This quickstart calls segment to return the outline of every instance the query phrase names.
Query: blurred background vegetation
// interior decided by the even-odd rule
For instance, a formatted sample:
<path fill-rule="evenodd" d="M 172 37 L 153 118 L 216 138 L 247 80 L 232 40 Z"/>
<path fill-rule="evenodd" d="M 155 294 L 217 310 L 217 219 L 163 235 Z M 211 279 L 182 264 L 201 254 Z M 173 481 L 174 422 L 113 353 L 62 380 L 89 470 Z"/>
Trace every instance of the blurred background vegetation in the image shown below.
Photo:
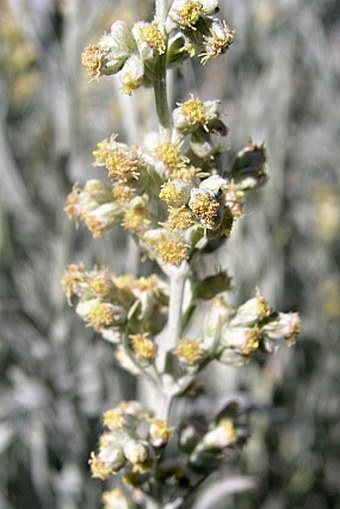
<path fill-rule="evenodd" d="M 0 0 L 0 451 L 0 509 L 93 509 L 100 506 L 101 481 L 91 480 L 86 459 L 96 443 L 101 428 L 100 412 L 123 398 L 135 398 L 136 383 L 115 364 L 110 345 L 94 335 L 67 306 L 59 282 L 66 264 L 82 260 L 87 264 L 106 264 L 118 273 L 134 270 L 148 272 L 148 266 L 139 266 L 137 254 L 121 231 L 114 231 L 108 240 L 93 241 L 89 233 L 69 223 L 63 211 L 65 197 L 75 181 L 83 182 L 99 174 L 91 166 L 91 153 L 97 142 L 112 132 L 119 132 L 123 141 L 136 142 L 141 134 L 155 126 L 151 92 L 138 90 L 131 99 L 120 96 L 118 82 L 110 78 L 90 84 L 80 64 L 80 53 L 118 18 L 129 22 L 150 17 L 154 2 L 137 0 Z M 188 63 L 171 75 L 172 104 L 194 90 L 204 99 L 222 98 L 230 131 L 227 142 L 231 154 L 243 147 L 250 137 L 257 142 L 266 141 L 270 182 L 248 200 L 245 218 L 239 223 L 227 245 L 210 262 L 228 267 L 234 278 L 236 302 L 252 297 L 256 285 L 276 309 L 300 311 L 304 325 L 298 344 L 289 350 L 282 348 L 265 364 L 259 361 L 238 369 L 213 367 L 217 376 L 207 375 L 201 380 L 210 398 L 223 398 L 232 393 L 248 394 L 254 404 L 250 417 L 252 435 L 239 463 L 220 474 L 256 476 L 258 482 L 256 490 L 234 494 L 210 509 L 316 509 L 340 508 L 340 345 L 339 340 L 340 320 L 340 8 L 338 0 L 220 0 L 222 12 L 235 32 L 235 42 L 227 55 L 202 67 Z"/>

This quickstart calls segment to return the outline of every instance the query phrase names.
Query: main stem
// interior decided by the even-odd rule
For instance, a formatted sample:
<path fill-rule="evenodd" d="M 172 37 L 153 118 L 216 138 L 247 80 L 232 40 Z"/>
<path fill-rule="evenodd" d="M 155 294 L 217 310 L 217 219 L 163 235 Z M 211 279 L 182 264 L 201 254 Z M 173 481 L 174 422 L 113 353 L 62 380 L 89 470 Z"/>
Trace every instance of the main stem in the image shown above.
<path fill-rule="evenodd" d="M 167 356 L 168 352 L 174 350 L 182 333 L 183 301 L 184 288 L 188 272 L 188 266 L 185 262 L 181 267 L 173 267 L 168 271 L 166 271 L 170 281 L 169 309 L 168 316 L 168 323 L 160 339 L 157 363 L 157 368 L 160 373 L 164 373 L 166 366 Z M 158 418 L 168 419 L 174 395 L 174 389 L 170 375 L 163 375 L 163 385 L 159 389 L 159 405 L 157 414 Z"/>
<path fill-rule="evenodd" d="M 157 67 L 155 70 L 153 83 L 155 96 L 156 107 L 157 113 L 162 130 L 169 134 L 170 134 L 171 120 L 167 96 L 166 67 L 167 52 L 159 56 Z M 156 0 L 156 12 L 155 16 L 160 30 L 166 39 L 165 27 L 165 23 L 169 9 L 168 0 Z"/>

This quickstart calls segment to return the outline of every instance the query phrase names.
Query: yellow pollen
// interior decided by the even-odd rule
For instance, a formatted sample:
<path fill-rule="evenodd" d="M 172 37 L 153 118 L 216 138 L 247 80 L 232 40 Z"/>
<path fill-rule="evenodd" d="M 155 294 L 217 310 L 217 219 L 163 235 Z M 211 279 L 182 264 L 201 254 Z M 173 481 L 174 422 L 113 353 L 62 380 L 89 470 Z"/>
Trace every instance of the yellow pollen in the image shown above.
<path fill-rule="evenodd" d="M 241 350 L 241 353 L 246 356 L 251 354 L 253 352 L 259 347 L 260 337 L 260 330 L 256 327 L 245 332 L 246 340 Z"/>
<path fill-rule="evenodd" d="M 223 191 L 224 195 L 224 200 L 225 204 L 229 209 L 231 213 L 234 218 L 241 217 L 243 213 L 243 202 L 244 192 L 236 190 L 232 184 L 226 184 L 221 186 L 221 190 Z"/>
<path fill-rule="evenodd" d="M 256 294 L 257 308 L 258 318 L 263 318 L 269 316 L 272 310 L 267 302 L 264 297 L 260 295 L 259 291 L 257 290 Z"/>
<path fill-rule="evenodd" d="M 79 200 L 79 196 L 80 190 L 75 188 L 72 191 L 66 198 L 64 210 L 70 220 L 76 220 L 80 218 Z"/>
<path fill-rule="evenodd" d="M 178 206 L 183 205 L 187 200 L 187 195 L 182 188 L 170 180 L 162 185 L 159 197 L 169 205 Z"/>
<path fill-rule="evenodd" d="M 197 192 L 191 200 L 190 199 L 189 206 L 193 213 L 201 223 L 204 227 L 214 227 L 218 218 L 218 213 L 220 209 L 220 203 L 210 194 L 206 192 Z"/>
<path fill-rule="evenodd" d="M 160 236 L 157 240 L 151 242 L 152 246 L 155 250 L 158 255 L 162 258 L 163 262 L 173 265 L 178 266 L 185 260 L 189 258 L 190 253 L 189 246 L 185 241 L 175 238 L 168 238 L 166 234 Z"/>
<path fill-rule="evenodd" d="M 187 0 L 183 6 L 176 10 L 177 13 L 180 18 L 180 25 L 186 28 L 194 28 L 195 23 L 197 22 L 201 15 L 203 10 L 203 7 L 200 1 Z"/>
<path fill-rule="evenodd" d="M 190 365 L 194 365 L 199 363 L 203 356 L 203 350 L 201 349 L 197 340 L 192 340 L 183 338 L 179 342 L 175 351 L 175 354 L 184 362 Z"/>
<path fill-rule="evenodd" d="M 121 78 L 122 87 L 121 88 L 122 92 L 127 95 L 131 95 L 133 91 L 134 90 L 140 86 L 141 79 L 138 79 L 130 73 L 126 72 Z"/>
<path fill-rule="evenodd" d="M 218 34 L 211 31 L 210 36 L 204 37 L 205 41 L 205 47 L 206 51 L 200 54 L 201 59 L 201 63 L 204 65 L 209 59 L 217 56 L 222 53 L 226 51 L 232 43 L 234 38 L 234 31 L 230 30 L 227 26 L 223 26 L 223 35 Z"/>
<path fill-rule="evenodd" d="M 181 229 L 186 229 L 193 225 L 193 217 L 190 209 L 184 205 L 178 208 L 169 207 L 169 214 L 167 222 L 166 221 L 165 226 L 172 230 Z"/>
<path fill-rule="evenodd" d="M 105 61 L 105 55 L 102 49 L 99 45 L 88 45 L 84 50 L 81 56 L 81 60 L 82 64 L 85 68 L 89 75 L 93 78 L 99 78 L 102 69 Z"/>
<path fill-rule="evenodd" d="M 114 310 L 111 304 L 99 301 L 93 304 L 86 318 L 86 320 L 90 326 L 95 327 L 93 328 L 108 327 L 114 323 Z"/>
<path fill-rule="evenodd" d="M 155 418 L 151 418 L 150 420 L 149 418 L 150 426 L 150 435 L 151 435 L 153 439 L 161 439 L 167 441 L 171 438 L 173 428 L 170 428 L 165 420 Z"/>
<path fill-rule="evenodd" d="M 95 158 L 94 165 L 102 166 L 105 165 L 107 159 L 109 155 L 111 150 L 114 148 L 115 140 L 118 136 L 116 134 L 112 134 L 110 137 L 105 139 L 100 142 L 97 143 L 97 149 L 92 152 L 92 154 Z"/>
<path fill-rule="evenodd" d="M 136 193 L 135 189 L 134 189 L 128 185 L 123 181 L 119 181 L 114 184 L 112 191 L 113 196 L 118 203 L 125 204 L 129 203 L 136 195 Z"/>
<path fill-rule="evenodd" d="M 122 226 L 126 229 L 138 234 L 138 233 L 142 233 L 150 222 L 148 211 L 144 208 L 146 207 L 139 205 L 141 206 L 135 206 L 127 210 L 125 214 L 123 219 Z"/>
<path fill-rule="evenodd" d="M 138 166 L 138 158 L 131 156 L 123 151 L 117 148 L 109 152 L 106 159 L 105 164 L 108 170 L 108 174 L 109 178 L 113 180 L 118 179 L 125 181 L 131 178 L 138 179 L 139 175 Z"/>
<path fill-rule="evenodd" d="M 200 124 L 205 125 L 209 122 L 209 117 L 207 114 L 206 110 L 202 101 L 191 94 L 191 98 L 187 101 L 178 105 L 181 107 L 181 112 L 185 117 L 190 125 L 192 126 Z"/>
<path fill-rule="evenodd" d="M 150 292 L 156 295 L 159 295 L 161 289 L 160 288 L 160 281 L 159 277 L 155 274 L 153 274 L 148 277 L 141 277 L 137 279 L 134 285 L 135 288 L 142 292 Z"/>
<path fill-rule="evenodd" d="M 123 291 L 130 290 L 131 286 L 135 283 L 136 279 L 132 274 L 124 274 L 126 275 L 121 275 L 116 277 L 114 283 L 115 281 L 115 284 L 118 289 Z"/>
<path fill-rule="evenodd" d="M 98 478 L 102 480 L 106 480 L 112 475 L 116 473 L 114 469 L 109 465 L 105 463 L 97 456 L 92 451 L 89 463 L 91 470 L 92 475 L 94 478 Z"/>
<path fill-rule="evenodd" d="M 176 179 L 183 180 L 183 181 L 191 183 L 199 177 L 202 176 L 208 176 L 205 174 L 199 169 L 193 166 L 184 166 L 186 167 L 179 168 L 173 171 L 171 175 L 172 179 Z"/>
<path fill-rule="evenodd" d="M 227 437 L 229 442 L 236 442 L 237 438 L 237 434 L 234 426 L 232 421 L 229 419 L 223 419 L 218 423 L 218 427 L 222 427 Z"/>
<path fill-rule="evenodd" d="M 94 238 L 99 238 L 103 236 L 105 228 L 103 222 L 99 219 L 98 218 L 88 214 L 89 215 L 84 215 L 83 219 L 85 224 L 91 233 Z"/>
<path fill-rule="evenodd" d="M 157 352 L 157 348 L 155 344 L 148 337 L 148 333 L 144 333 L 142 334 L 130 335 L 131 343 L 133 349 L 137 356 L 143 360 L 151 360 L 156 358 Z"/>
<path fill-rule="evenodd" d="M 154 154 L 156 158 L 160 161 L 171 171 L 181 168 L 185 165 L 188 159 L 180 153 L 180 146 L 177 144 L 170 143 L 163 143 L 157 146 L 154 150 Z"/>
<path fill-rule="evenodd" d="M 149 44 L 149 46 L 160 54 L 165 54 L 166 46 L 156 22 L 154 21 L 151 23 L 145 24 L 141 29 L 141 35 L 143 40 Z"/>
<path fill-rule="evenodd" d="M 99 275 L 90 280 L 88 284 L 90 290 L 91 290 L 95 293 L 104 296 L 108 295 L 112 289 L 112 281 L 111 281 L 104 275 Z"/>
<path fill-rule="evenodd" d="M 115 488 L 109 491 L 104 491 L 102 495 L 102 501 L 104 505 L 104 509 L 111 509 L 118 506 L 126 500 L 126 498 L 124 494 L 121 489 L 117 488 Z M 123 508 L 124 504 L 122 504 Z"/>
<path fill-rule="evenodd" d="M 77 288 L 79 284 L 85 281 L 85 275 L 84 264 L 78 264 L 80 265 L 73 264 L 69 265 L 66 269 L 64 273 L 63 277 L 61 281 L 61 284 L 66 295 L 68 299 L 75 293 L 77 292 Z"/>
<path fill-rule="evenodd" d="M 119 408 L 114 408 L 116 409 L 111 409 L 106 411 L 103 415 L 103 419 L 104 425 L 108 427 L 111 430 L 116 430 L 123 429 L 124 423 L 124 414 L 123 410 Z"/>

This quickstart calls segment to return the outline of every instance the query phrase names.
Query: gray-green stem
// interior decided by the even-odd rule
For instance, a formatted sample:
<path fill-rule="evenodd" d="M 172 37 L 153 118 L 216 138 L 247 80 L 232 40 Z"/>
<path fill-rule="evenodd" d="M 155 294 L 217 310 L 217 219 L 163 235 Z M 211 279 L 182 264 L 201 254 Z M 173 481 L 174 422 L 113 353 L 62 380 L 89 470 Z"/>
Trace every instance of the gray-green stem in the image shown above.
<path fill-rule="evenodd" d="M 166 131 L 169 135 L 169 129 L 171 125 L 171 119 L 168 102 L 167 95 L 166 68 L 166 51 L 164 54 L 159 56 L 158 62 L 154 74 L 154 78 L 153 82 L 154 88 L 156 107 L 157 113 L 161 127 L 161 130 Z M 169 8 L 169 0 L 156 0 L 156 12 L 155 17 L 159 27 L 165 38 L 166 37 L 165 28 L 165 24 Z"/>
<path fill-rule="evenodd" d="M 165 367 L 167 353 L 175 348 L 180 337 L 182 326 L 182 311 L 184 287 L 188 272 L 188 265 L 184 263 L 179 267 L 172 267 L 168 270 L 164 270 L 165 274 L 169 277 L 170 288 L 169 303 L 168 322 L 167 326 L 162 333 L 159 344 L 158 359 L 158 363 L 157 367 L 159 372 L 163 374 Z"/>

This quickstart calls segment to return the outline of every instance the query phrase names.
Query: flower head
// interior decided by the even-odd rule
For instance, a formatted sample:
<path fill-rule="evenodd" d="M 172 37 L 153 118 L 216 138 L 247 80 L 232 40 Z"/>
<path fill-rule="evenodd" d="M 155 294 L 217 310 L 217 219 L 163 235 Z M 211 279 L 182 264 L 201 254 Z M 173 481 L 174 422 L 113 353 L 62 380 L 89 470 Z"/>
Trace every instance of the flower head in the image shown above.
<path fill-rule="evenodd" d="M 102 495 L 103 509 L 128 509 L 131 507 L 129 501 L 127 497 L 122 490 L 118 488 L 115 488 L 109 491 L 104 491 Z"/>
<path fill-rule="evenodd" d="M 175 350 L 176 355 L 182 362 L 191 366 L 199 364 L 203 357 L 204 353 L 202 349 L 198 340 L 193 340 L 184 338 L 179 341 L 177 346 Z"/>
<path fill-rule="evenodd" d="M 145 234 L 143 238 L 147 246 L 150 247 L 153 253 L 160 258 L 163 263 L 178 266 L 184 261 L 188 259 L 190 255 L 190 248 L 187 242 L 181 236 L 171 232 L 171 234 L 167 231 L 163 229 L 157 230 L 150 230 Z"/>
<path fill-rule="evenodd" d="M 204 228 L 213 229 L 217 228 L 220 224 L 222 219 L 222 208 L 220 203 L 215 197 L 213 193 L 208 190 L 195 188 L 191 192 L 191 197 L 188 204 L 193 214 L 201 224 Z"/>
<path fill-rule="evenodd" d="M 140 86 L 143 80 L 144 76 L 144 64 L 140 56 L 134 53 L 127 59 L 125 63 L 123 68 L 120 73 L 120 78 L 122 86 L 121 89 L 125 94 L 129 95 L 133 94 L 131 93 Z"/>
<path fill-rule="evenodd" d="M 166 45 L 164 39 L 156 21 L 152 21 L 151 23 L 143 22 L 138 22 L 134 24 L 132 31 L 134 35 L 141 57 L 145 60 L 149 60 L 153 58 L 157 55 L 161 55 L 165 53 Z"/>
<path fill-rule="evenodd" d="M 82 53 L 82 63 L 89 75 L 93 78 L 98 78 L 102 75 L 111 75 L 116 73 L 121 70 L 129 56 L 136 49 L 136 44 L 128 27 L 123 21 L 116 21 L 111 28 L 111 32 L 102 36 L 98 43 L 87 46 Z"/>
<path fill-rule="evenodd" d="M 149 435 L 148 437 L 151 444 L 155 447 L 160 447 L 167 443 L 172 436 L 173 428 L 169 427 L 166 421 L 162 419 L 150 418 L 149 421 L 150 426 L 149 431 Z"/>
<path fill-rule="evenodd" d="M 229 47 L 233 41 L 234 37 L 234 31 L 229 29 L 225 22 L 218 19 L 214 19 L 209 29 L 209 34 L 204 36 L 204 51 L 200 55 L 202 64 L 205 64 L 209 59 L 217 56 L 225 52 Z"/>
<path fill-rule="evenodd" d="M 130 335 L 132 349 L 140 360 L 149 361 L 155 359 L 157 352 L 157 348 L 153 341 L 148 337 L 148 333 L 144 333 L 140 334 Z"/>
<path fill-rule="evenodd" d="M 160 192 L 159 197 L 168 204 L 174 207 L 179 207 L 186 204 L 189 200 L 192 187 L 189 183 L 179 179 L 170 180 L 163 184 Z"/>

